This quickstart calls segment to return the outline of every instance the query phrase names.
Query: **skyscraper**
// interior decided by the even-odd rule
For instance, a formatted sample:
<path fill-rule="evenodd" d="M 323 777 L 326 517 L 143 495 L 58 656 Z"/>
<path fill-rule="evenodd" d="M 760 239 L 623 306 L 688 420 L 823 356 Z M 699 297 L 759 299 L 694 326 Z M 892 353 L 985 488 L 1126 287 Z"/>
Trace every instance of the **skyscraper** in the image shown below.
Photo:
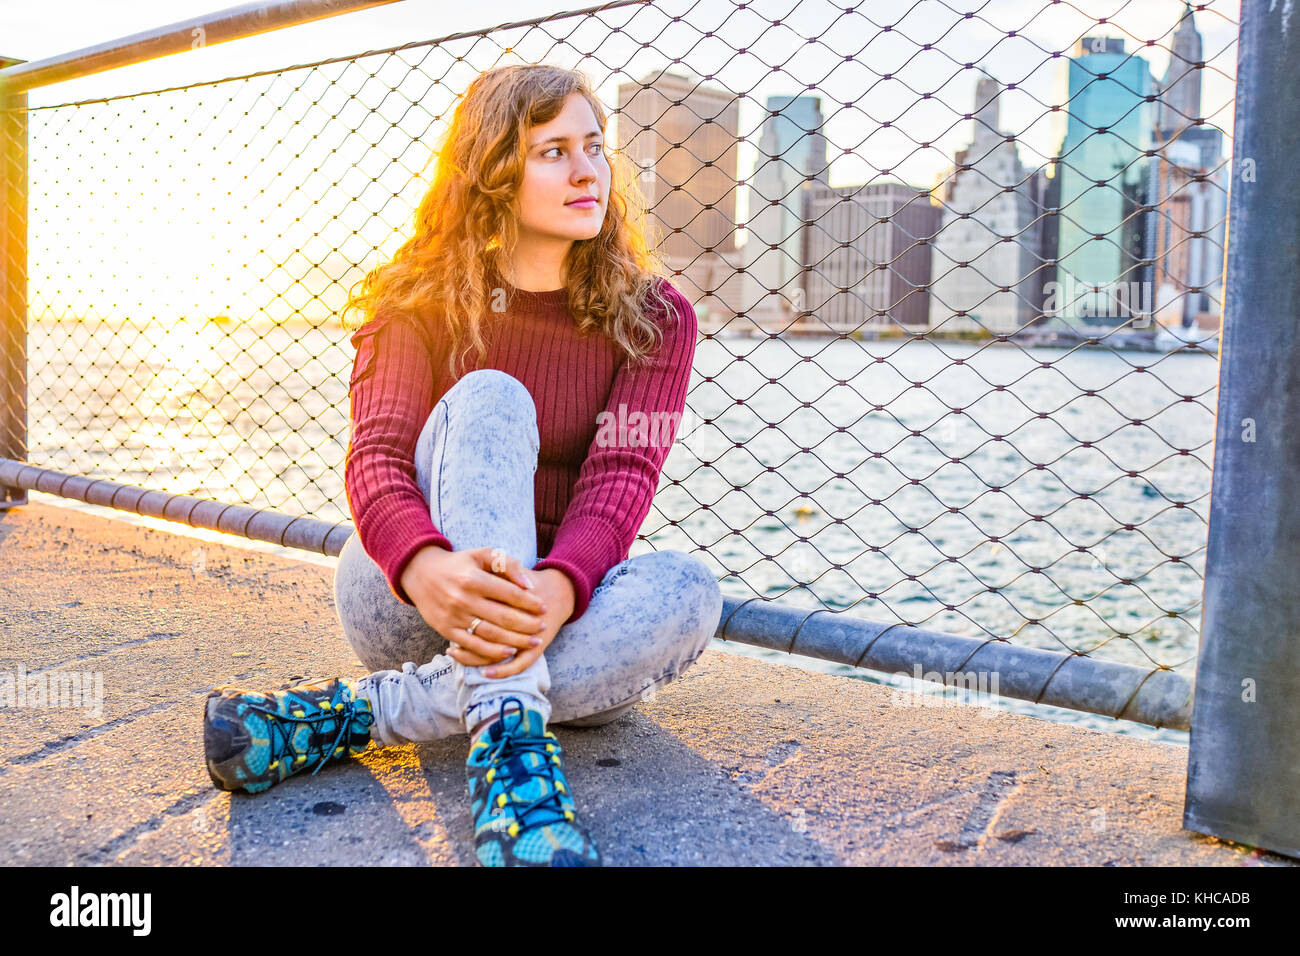
<path fill-rule="evenodd" d="M 806 192 L 807 204 L 805 297 L 808 315 L 803 331 L 816 332 L 913 328 L 923 332 L 929 315 L 927 287 L 931 278 L 930 242 L 939 225 L 939 209 L 931 203 L 930 191 L 901 183 L 877 182 L 837 188 L 814 182 Z"/>
<path fill-rule="evenodd" d="M 715 327 L 738 309 L 741 294 L 736 245 L 737 152 L 739 117 L 738 96 L 675 68 L 646 74 L 638 82 L 623 82 L 618 88 L 617 137 L 621 151 L 641 169 L 638 182 L 649 208 L 649 224 L 669 268 L 679 273 L 673 282 L 693 302 L 705 328 Z"/>
<path fill-rule="evenodd" d="M 1124 52 L 1123 39 L 1097 36 L 1081 38 L 1068 65 L 1068 123 L 1057 169 L 1060 182 L 1058 290 L 1046 297 L 1048 307 L 1073 327 L 1143 325 L 1137 315 L 1150 309 L 1150 264 L 1147 244 L 1151 226 L 1152 159 L 1144 154 L 1153 147 L 1156 125 L 1155 81 L 1145 59 Z"/>
<path fill-rule="evenodd" d="M 1011 333 L 1030 324 L 1040 313 L 1043 283 L 1039 247 L 1041 177 L 1022 166 L 1015 142 L 1009 142 L 1001 130 L 998 99 L 1002 88 L 995 78 L 984 74 L 977 82 L 971 144 L 959 152 L 938 193 L 942 203 L 942 223 L 933 244 L 929 314 L 930 328 L 944 333 L 982 329 L 995 334 Z"/>
<path fill-rule="evenodd" d="M 829 185 L 829 171 L 820 96 L 771 96 L 767 101 L 768 115 L 762 126 L 759 158 L 749 185 L 749 217 L 747 221 L 745 307 L 755 322 L 763 326 L 785 328 L 802 312 L 806 187 L 815 182 Z"/>
<path fill-rule="evenodd" d="M 1180 331 L 1194 324 L 1217 327 L 1222 304 L 1222 275 L 1227 211 L 1229 166 L 1222 156 L 1223 137 L 1221 131 L 1203 122 L 1201 92 L 1202 43 L 1190 6 L 1186 6 L 1173 37 L 1171 53 L 1161 92 L 1152 202 L 1156 207 L 1151 247 L 1155 268 L 1153 279 L 1157 322 L 1176 330 L 1174 334 L 1184 340 L 1197 336 Z"/>
<path fill-rule="evenodd" d="M 1197 66 L 1203 61 L 1203 47 L 1201 35 L 1195 28 L 1193 11 L 1189 3 L 1185 3 L 1184 11 L 1173 35 L 1170 61 L 1161 85 L 1158 125 L 1164 139 L 1175 138 L 1180 130 L 1192 124 L 1200 117 L 1201 101 L 1201 69 Z"/>

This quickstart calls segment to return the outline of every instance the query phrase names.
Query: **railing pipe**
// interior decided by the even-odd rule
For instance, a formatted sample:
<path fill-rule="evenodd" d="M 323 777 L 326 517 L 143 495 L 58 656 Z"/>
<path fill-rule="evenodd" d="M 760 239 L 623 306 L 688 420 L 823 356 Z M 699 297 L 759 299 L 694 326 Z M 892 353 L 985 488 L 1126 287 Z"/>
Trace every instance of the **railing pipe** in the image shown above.
<path fill-rule="evenodd" d="M 70 80 L 172 54 L 391 3 L 398 0 L 282 0 L 278 2 L 257 2 L 214 12 L 78 50 L 0 70 L 0 89 L 19 92 Z"/>
<path fill-rule="evenodd" d="M 987 693 L 1186 731 L 1191 713 L 1192 689 L 1186 679 L 1166 668 L 1145 668 L 1094 659 L 1083 655 L 1023 647 L 1002 640 L 973 638 L 925 630 L 898 623 L 882 624 L 841 612 L 790 607 L 776 602 L 726 600 L 717 637 L 766 648 L 944 684 L 976 699 Z"/>
<path fill-rule="evenodd" d="M 349 522 L 330 523 L 319 519 L 291 516 L 272 511 L 180 494 L 169 493 L 111 481 L 71 475 L 31 465 L 22 461 L 0 458 L 0 484 L 38 491 L 147 516 L 161 518 L 201 528 L 337 557 L 353 528 Z"/>

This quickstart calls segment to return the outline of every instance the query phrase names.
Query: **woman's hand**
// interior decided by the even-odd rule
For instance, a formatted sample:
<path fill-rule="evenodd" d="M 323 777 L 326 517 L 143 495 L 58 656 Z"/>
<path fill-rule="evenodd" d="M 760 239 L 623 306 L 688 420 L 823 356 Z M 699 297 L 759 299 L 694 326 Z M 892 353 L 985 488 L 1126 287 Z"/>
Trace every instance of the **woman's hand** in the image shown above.
<path fill-rule="evenodd" d="M 533 636 L 539 640 L 535 645 L 516 654 L 513 659 L 504 663 L 482 662 L 493 664 L 484 673 L 489 677 L 497 678 L 509 676 L 522 672 L 539 658 L 550 644 L 573 612 L 575 601 L 574 587 L 569 577 L 559 569 L 548 568 L 540 570 L 533 569 L 528 572 L 535 582 L 535 590 L 548 609 L 542 613 L 544 628 Z M 481 666 L 478 660 L 469 661 L 470 654 L 464 657 L 453 654 L 454 659 L 472 666 Z"/>
<path fill-rule="evenodd" d="M 552 606 L 543 597 L 537 579 L 550 573 L 563 575 L 548 569 L 527 575 L 519 562 L 500 550 L 488 547 L 452 552 L 436 546 L 427 546 L 416 553 L 401 575 L 400 584 L 426 622 L 453 645 L 447 653 L 466 666 L 479 666 L 504 661 L 522 652 L 543 648 L 559 629 L 551 623 L 561 607 Z M 467 629 L 476 617 L 482 619 L 471 635 Z M 559 621 L 572 614 L 572 603 Z M 547 592 L 558 595 L 552 585 Z"/>

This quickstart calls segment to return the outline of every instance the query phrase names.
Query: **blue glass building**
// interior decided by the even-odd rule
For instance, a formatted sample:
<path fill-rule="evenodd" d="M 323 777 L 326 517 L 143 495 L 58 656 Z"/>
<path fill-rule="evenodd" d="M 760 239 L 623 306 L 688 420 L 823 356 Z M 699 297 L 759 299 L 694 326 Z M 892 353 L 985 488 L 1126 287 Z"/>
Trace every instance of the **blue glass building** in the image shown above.
<path fill-rule="evenodd" d="M 1068 127 L 1059 155 L 1060 196 L 1058 289 L 1048 291 L 1048 309 L 1074 326 L 1115 326 L 1132 321 L 1137 313 L 1149 310 L 1151 267 L 1147 259 L 1147 236 L 1153 213 L 1141 209 L 1150 202 L 1153 159 L 1143 153 L 1152 149 L 1156 121 L 1158 86 L 1145 59 L 1125 53 L 1122 38 L 1086 37 L 1080 40 L 1068 65 Z"/>

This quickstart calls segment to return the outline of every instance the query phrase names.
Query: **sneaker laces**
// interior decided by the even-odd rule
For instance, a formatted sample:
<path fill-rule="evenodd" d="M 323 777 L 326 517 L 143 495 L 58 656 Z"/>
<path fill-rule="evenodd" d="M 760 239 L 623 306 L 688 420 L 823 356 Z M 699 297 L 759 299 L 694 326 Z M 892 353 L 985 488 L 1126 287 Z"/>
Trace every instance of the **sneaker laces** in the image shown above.
<path fill-rule="evenodd" d="M 560 750 L 553 736 L 531 736 L 518 731 L 524 721 L 522 703 L 516 698 L 507 698 L 501 702 L 500 717 L 500 737 L 489 743 L 487 755 L 489 766 L 504 774 L 508 785 L 504 787 L 506 799 L 505 807 L 509 808 L 521 832 L 540 826 L 561 822 L 572 822 L 563 804 L 561 785 L 555 780 L 553 756 Z M 549 785 L 548 792 L 535 800 L 525 803 L 515 801 L 511 787 L 538 776 L 544 776 Z M 529 768 L 521 759 L 528 752 L 541 757 L 542 768 Z M 512 701 L 519 705 L 519 709 L 506 714 L 506 705 Z M 511 767 L 511 758 L 520 758 L 516 767 Z M 506 723 L 511 714 L 514 718 L 513 726 Z M 487 738 L 491 741 L 490 730 Z M 533 819 L 524 819 L 531 815 Z"/>
<path fill-rule="evenodd" d="M 351 734 L 351 724 L 355 721 L 361 722 L 361 729 L 368 732 L 373 725 L 374 715 L 370 710 L 359 710 L 355 708 L 355 699 L 346 685 L 340 684 L 342 700 L 342 713 L 338 713 L 340 708 L 332 699 L 328 709 L 321 708 L 319 702 L 315 705 L 317 713 L 306 713 L 312 705 L 309 701 L 303 701 L 304 716 L 286 715 L 271 707 L 247 701 L 249 708 L 265 715 L 274 752 L 305 757 L 310 760 L 314 756 L 320 756 L 312 772 L 313 777 L 334 755 L 336 751 Z M 333 720 L 338 720 L 338 730 L 328 748 L 319 743 L 312 744 L 311 740 L 320 734 L 315 731 L 310 735 L 305 754 L 301 753 L 292 745 L 293 727 L 284 724 L 317 724 Z M 279 750 L 274 750 L 277 737 L 280 745 Z"/>

